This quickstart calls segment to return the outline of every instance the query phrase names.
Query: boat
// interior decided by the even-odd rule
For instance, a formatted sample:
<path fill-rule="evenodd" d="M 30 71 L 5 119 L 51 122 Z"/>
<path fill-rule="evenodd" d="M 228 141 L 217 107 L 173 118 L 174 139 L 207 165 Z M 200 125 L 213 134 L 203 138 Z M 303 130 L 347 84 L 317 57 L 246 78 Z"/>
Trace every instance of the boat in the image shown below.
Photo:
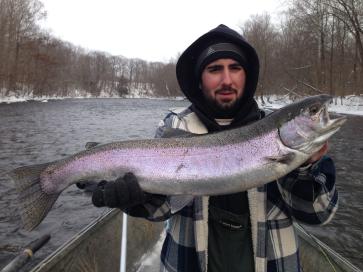
<path fill-rule="evenodd" d="M 120 261 L 122 218 L 122 212 L 117 209 L 112 209 L 98 219 L 91 223 L 71 239 L 31 270 L 31 272 L 41 272 L 50 271 L 55 272 L 66 271 L 95 272 L 106 271 L 110 272 L 115 271 L 120 271 Z M 314 236 L 310 234 L 299 224 L 294 224 L 300 243 L 300 253 L 302 272 L 361 272 L 361 270 L 324 243 Z M 128 240 L 127 245 L 127 254 L 126 271 L 137 271 L 138 263 L 144 254 L 152 249 L 163 233 L 164 224 L 160 223 L 150 222 L 144 219 L 129 217 L 127 227 L 128 236 L 133 238 Z M 155 267 L 152 271 L 158 271 L 156 262 Z"/>
<path fill-rule="evenodd" d="M 112 209 L 88 225 L 68 241 L 66 242 L 32 269 L 31 272 L 43 272 L 47 271 L 56 272 L 74 271 L 85 272 L 120 271 L 121 241 L 121 234 L 123 217 L 123 213 L 118 209 Z M 134 271 L 135 264 L 141 259 L 142 255 L 152 248 L 160 237 L 163 229 L 164 223 L 150 222 L 144 219 L 128 217 L 127 224 L 127 230 L 128 236 L 133 238 L 127 240 L 127 252 L 126 271 Z"/>
<path fill-rule="evenodd" d="M 300 247 L 299 251 L 302 270 L 304 272 L 347 272 L 363 272 L 348 260 L 339 254 L 337 252 L 313 235 L 308 233 L 300 224 L 294 223 L 294 226 L 297 233 L 299 239 Z"/>

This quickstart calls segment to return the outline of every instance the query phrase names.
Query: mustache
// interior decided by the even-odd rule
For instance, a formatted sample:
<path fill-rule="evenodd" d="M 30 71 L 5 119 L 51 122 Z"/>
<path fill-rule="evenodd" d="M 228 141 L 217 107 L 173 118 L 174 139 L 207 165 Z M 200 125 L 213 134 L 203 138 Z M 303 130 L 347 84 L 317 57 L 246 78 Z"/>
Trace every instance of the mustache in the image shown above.
<path fill-rule="evenodd" d="M 216 92 L 217 94 L 222 92 L 226 92 L 225 91 L 237 93 L 237 90 L 234 88 L 230 87 L 226 86 L 228 87 L 223 87 L 219 89 L 216 90 Z"/>

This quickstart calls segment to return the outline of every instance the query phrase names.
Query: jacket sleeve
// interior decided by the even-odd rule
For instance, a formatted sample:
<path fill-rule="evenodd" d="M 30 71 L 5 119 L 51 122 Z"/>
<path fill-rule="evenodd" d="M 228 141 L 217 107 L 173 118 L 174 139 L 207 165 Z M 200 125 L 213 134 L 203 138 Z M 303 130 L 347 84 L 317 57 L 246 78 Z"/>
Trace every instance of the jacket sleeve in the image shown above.
<path fill-rule="evenodd" d="M 303 168 L 299 168 L 293 171 L 284 177 L 278 180 L 278 186 L 284 202 L 291 215 L 298 221 L 302 223 L 315 225 L 328 223 L 335 214 L 338 207 L 338 193 L 336 189 L 335 182 L 336 176 L 334 163 L 332 159 L 326 156 L 325 155 L 322 159 L 313 165 Z"/>
<path fill-rule="evenodd" d="M 128 215 L 136 217 L 142 217 L 151 221 L 163 221 L 169 219 L 171 215 L 171 210 L 169 202 L 169 197 L 162 195 L 151 194 L 147 194 L 148 199 L 146 203 L 132 207 L 124 210 Z M 171 128 L 174 120 L 177 118 L 177 115 L 171 112 L 160 122 L 156 132 L 155 138 L 163 138 L 163 133 L 166 128 Z"/>

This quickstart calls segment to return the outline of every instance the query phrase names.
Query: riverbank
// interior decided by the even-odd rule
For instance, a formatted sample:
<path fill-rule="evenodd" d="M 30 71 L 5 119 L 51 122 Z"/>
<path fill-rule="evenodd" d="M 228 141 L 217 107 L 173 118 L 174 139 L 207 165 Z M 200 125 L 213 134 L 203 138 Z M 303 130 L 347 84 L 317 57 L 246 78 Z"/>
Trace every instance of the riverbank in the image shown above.
<path fill-rule="evenodd" d="M 343 97 L 334 97 L 331 102 L 329 106 L 329 111 L 332 112 L 343 114 L 356 115 L 363 116 L 363 95 L 351 95 Z M 277 109 L 282 107 L 293 102 L 295 102 L 288 96 L 283 96 L 274 95 L 265 97 L 262 101 L 261 97 L 257 97 L 257 100 L 259 107 L 264 108 L 273 109 Z"/>
<path fill-rule="evenodd" d="M 108 98 L 115 99 L 119 98 L 126 99 L 151 99 L 174 100 L 183 100 L 186 98 L 181 96 L 171 97 L 163 97 L 155 96 L 151 93 L 146 93 L 137 89 L 129 94 L 122 96 L 112 93 L 101 92 L 99 96 L 93 96 L 88 92 L 75 90 L 72 95 L 66 96 L 35 96 L 31 93 L 24 95 L 20 96 L 12 91 L 7 95 L 5 95 L 5 91 L 3 89 L 0 93 L 0 103 L 7 103 L 5 104 L 17 103 L 33 101 L 43 102 L 47 102 L 51 100 L 79 99 L 104 99 Z"/>
<path fill-rule="evenodd" d="M 6 104 L 32 101 L 36 101 L 45 103 L 51 100 L 78 99 L 97 99 L 101 98 L 103 99 L 108 98 L 115 99 L 119 98 L 126 99 L 148 99 L 171 100 L 183 100 L 186 98 L 181 96 L 175 97 L 157 97 L 139 92 L 132 92 L 134 93 L 122 97 L 105 93 L 101 93 L 101 96 L 95 97 L 88 93 L 78 92 L 77 91 L 71 96 L 44 96 L 36 97 L 31 94 L 26 96 L 18 96 L 14 94 L 7 96 L 0 94 L 0 103 L 8 103 Z M 356 115 L 363 116 L 363 95 L 350 95 L 343 97 L 334 97 L 331 104 L 329 106 L 329 111 L 344 114 Z M 256 97 L 259 107 L 270 109 L 277 109 L 294 102 L 289 95 L 272 95 L 270 96 L 260 97 Z"/>

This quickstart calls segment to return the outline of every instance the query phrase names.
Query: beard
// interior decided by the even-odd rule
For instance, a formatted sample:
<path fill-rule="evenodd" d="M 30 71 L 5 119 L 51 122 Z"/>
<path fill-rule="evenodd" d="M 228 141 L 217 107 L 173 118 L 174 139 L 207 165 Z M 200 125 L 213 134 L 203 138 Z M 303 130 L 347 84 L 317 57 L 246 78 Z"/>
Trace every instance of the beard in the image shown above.
<path fill-rule="evenodd" d="M 242 97 L 238 97 L 237 99 L 230 101 L 222 102 L 224 101 L 219 101 L 214 97 L 212 97 L 204 95 L 204 99 L 207 104 L 212 110 L 214 114 L 213 118 L 234 118 L 236 114 L 240 108 Z M 216 93 L 221 92 L 226 90 L 231 91 L 233 91 L 237 93 L 237 91 L 232 89 L 221 89 L 216 91 Z"/>

